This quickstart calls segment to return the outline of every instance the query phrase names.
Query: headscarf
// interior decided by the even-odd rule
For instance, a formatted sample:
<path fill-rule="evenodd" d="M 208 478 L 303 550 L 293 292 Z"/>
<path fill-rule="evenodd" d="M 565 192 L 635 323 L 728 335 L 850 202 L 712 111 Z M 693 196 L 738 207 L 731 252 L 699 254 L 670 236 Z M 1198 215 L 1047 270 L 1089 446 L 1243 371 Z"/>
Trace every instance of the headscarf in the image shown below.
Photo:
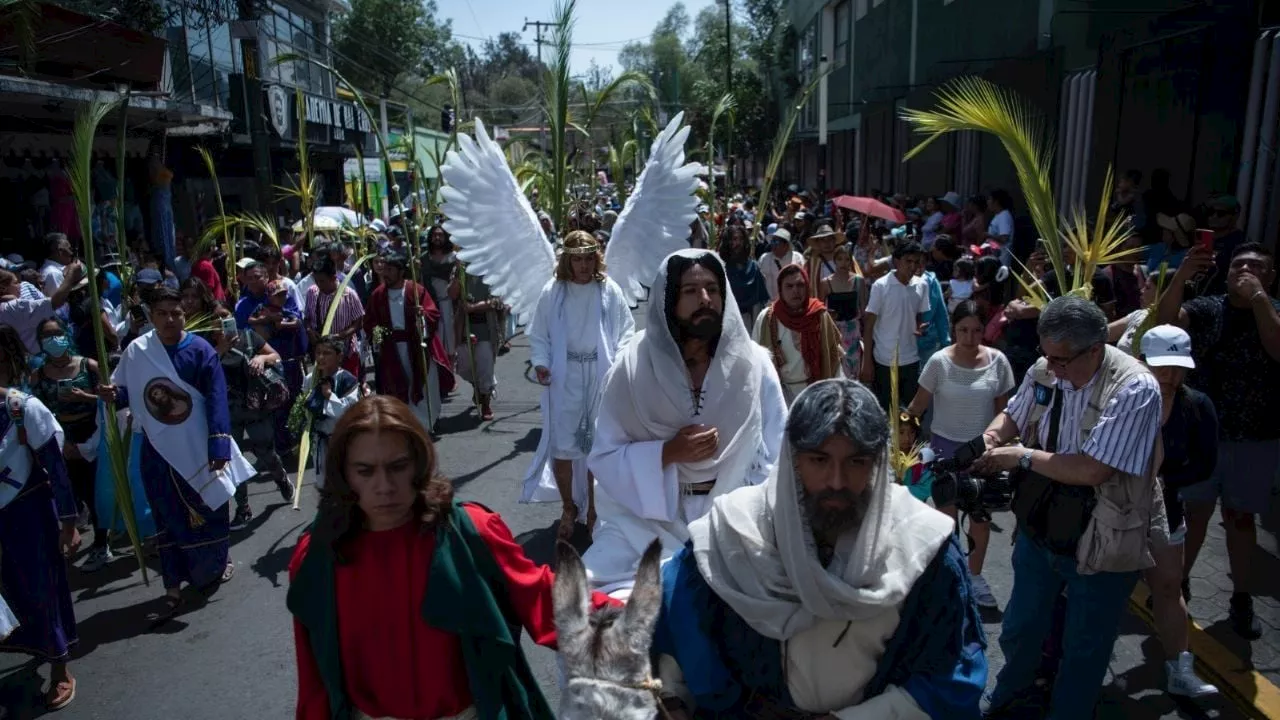
<path fill-rule="evenodd" d="M 821 372 L 824 349 L 822 339 L 822 323 L 827 311 L 826 305 L 809 294 L 805 307 L 798 311 L 793 311 L 782 299 L 782 286 L 785 280 L 792 275 L 798 274 L 804 277 L 806 289 L 809 285 L 808 273 L 801 265 L 791 265 L 782 269 L 778 275 L 777 286 L 778 295 L 772 305 L 772 317 L 782 326 L 800 335 L 800 350 L 808 373 L 811 377 Z M 782 359 L 775 357 L 775 363 Z"/>
<path fill-rule="evenodd" d="M 729 285 L 725 281 L 722 329 L 699 393 L 695 393 L 680 346 L 669 327 L 668 309 L 669 283 L 678 283 L 680 279 L 667 277 L 672 258 L 709 258 L 720 270 L 720 278 L 726 278 L 720 258 L 709 250 L 687 249 L 670 254 L 662 261 L 652 287 L 646 315 L 646 329 L 636 333 L 635 338 L 621 350 L 605 382 L 600 405 L 633 408 L 633 412 L 616 413 L 624 434 L 634 442 L 668 440 L 684 427 L 698 422 L 718 429 L 720 444 L 715 455 L 706 460 L 678 465 L 682 483 L 744 478 L 758 451 L 763 425 L 759 392 L 764 366 L 753 357 L 757 347 L 748 333 Z M 717 482 L 716 491 L 737 485 Z"/>
<path fill-rule="evenodd" d="M 838 538 L 833 559 L 825 568 L 819 560 L 813 533 L 802 503 L 803 489 L 796 477 L 793 457 L 796 452 L 788 436 L 784 440 L 774 472 L 763 485 L 747 487 L 716 499 L 709 514 L 689 524 L 694 556 L 700 573 L 714 592 L 756 631 L 775 640 L 788 640 L 821 620 L 862 621 L 897 609 L 953 531 L 953 520 L 912 497 L 892 476 L 886 428 L 883 437 L 868 489 L 870 499 L 861 524 Z M 797 417 L 797 408 L 818 393 L 830 394 L 833 382 L 845 386 L 842 399 L 853 404 L 855 422 L 864 425 L 873 412 L 887 429 L 887 419 L 871 391 L 851 380 L 837 379 L 818 382 L 803 390 L 793 405 L 792 418 Z"/>

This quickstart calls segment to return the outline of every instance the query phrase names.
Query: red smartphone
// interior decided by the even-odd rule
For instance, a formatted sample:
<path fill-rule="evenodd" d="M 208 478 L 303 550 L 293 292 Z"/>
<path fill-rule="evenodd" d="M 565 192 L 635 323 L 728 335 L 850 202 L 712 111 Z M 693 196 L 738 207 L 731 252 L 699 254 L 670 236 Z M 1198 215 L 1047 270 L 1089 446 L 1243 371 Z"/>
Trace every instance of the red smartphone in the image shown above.
<path fill-rule="evenodd" d="M 1207 252 L 1212 252 L 1214 248 L 1214 231 L 1207 229 L 1197 229 L 1196 232 L 1198 242 Z"/>

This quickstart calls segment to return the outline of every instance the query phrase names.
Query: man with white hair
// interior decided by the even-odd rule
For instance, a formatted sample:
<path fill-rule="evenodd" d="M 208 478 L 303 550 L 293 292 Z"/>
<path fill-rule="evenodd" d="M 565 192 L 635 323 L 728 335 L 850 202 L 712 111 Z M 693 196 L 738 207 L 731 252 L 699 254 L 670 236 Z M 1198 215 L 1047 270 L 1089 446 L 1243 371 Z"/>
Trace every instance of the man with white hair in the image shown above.
<path fill-rule="evenodd" d="M 892 476 L 888 420 L 873 392 L 854 381 L 842 378 L 817 382 L 801 392 L 792 407 L 778 464 L 766 483 L 717 498 L 707 516 L 689 524 L 690 543 L 663 568 L 663 614 L 654 638 L 664 703 L 673 717 L 822 717 L 843 720 L 949 718 L 975 720 L 987 675 L 983 629 L 954 525 L 948 517 L 913 498 Z"/>
<path fill-rule="evenodd" d="M 713 499 L 742 486 L 763 483 L 776 460 L 786 414 L 782 391 L 769 352 L 751 340 L 731 293 L 722 260 L 710 250 L 687 249 L 669 255 L 660 265 L 647 308 L 647 327 L 620 350 L 605 381 L 588 466 L 597 479 L 596 501 L 599 523 L 584 561 L 594 583 L 605 592 L 629 590 L 642 553 L 655 538 L 661 540 L 666 558 L 680 549 L 688 539 L 687 524 L 708 512 Z"/>

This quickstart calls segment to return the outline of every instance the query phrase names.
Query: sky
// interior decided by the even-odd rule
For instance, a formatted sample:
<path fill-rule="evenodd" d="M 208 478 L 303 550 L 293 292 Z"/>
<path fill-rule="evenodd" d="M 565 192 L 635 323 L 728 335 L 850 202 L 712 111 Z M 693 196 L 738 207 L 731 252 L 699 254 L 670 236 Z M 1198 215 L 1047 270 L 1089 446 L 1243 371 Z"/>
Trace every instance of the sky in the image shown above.
<path fill-rule="evenodd" d="M 572 73 L 577 74 L 585 72 L 593 59 L 599 66 L 612 66 L 616 76 L 620 68 L 616 55 L 626 42 L 638 40 L 647 40 L 654 27 L 677 0 L 577 0 L 572 59 Z M 519 32 L 527 20 L 551 21 L 555 0 L 437 0 L 438 17 L 451 19 L 455 38 L 471 45 L 478 51 L 485 39 L 509 31 Z M 705 7 L 714 4 L 714 0 L 683 0 L 690 19 Z M 536 51 L 534 26 L 521 36 L 532 51 Z M 544 29 L 544 41 L 549 30 Z"/>

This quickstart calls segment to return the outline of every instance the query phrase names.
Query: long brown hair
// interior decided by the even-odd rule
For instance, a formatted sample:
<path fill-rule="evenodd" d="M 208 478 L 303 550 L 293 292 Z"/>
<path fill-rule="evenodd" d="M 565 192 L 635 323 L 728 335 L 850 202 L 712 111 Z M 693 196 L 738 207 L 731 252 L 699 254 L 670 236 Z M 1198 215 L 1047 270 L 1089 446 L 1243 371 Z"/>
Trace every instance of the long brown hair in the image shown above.
<path fill-rule="evenodd" d="M 329 439 L 325 462 L 324 485 L 320 492 L 321 498 L 313 535 L 315 542 L 323 543 L 331 549 L 339 562 L 343 562 L 342 547 L 364 529 L 364 520 L 355 494 L 345 476 L 349 445 L 361 434 L 378 431 L 401 433 L 406 439 L 414 464 L 414 487 L 419 492 L 413 508 L 423 531 L 433 530 L 448 514 L 453 501 L 453 486 L 447 479 L 438 474 L 435 449 L 429 437 L 410 409 L 402 400 L 386 395 L 373 395 L 359 401 L 342 415 Z"/>
<path fill-rule="evenodd" d="M 601 283 L 605 278 L 606 266 L 604 255 L 599 248 L 599 244 L 592 234 L 582 230 L 576 230 L 569 233 L 562 242 L 565 250 L 595 246 L 596 268 L 593 280 Z M 570 257 L 571 253 L 562 251 L 557 261 L 556 280 L 567 282 L 572 279 L 572 269 L 570 263 Z"/>

